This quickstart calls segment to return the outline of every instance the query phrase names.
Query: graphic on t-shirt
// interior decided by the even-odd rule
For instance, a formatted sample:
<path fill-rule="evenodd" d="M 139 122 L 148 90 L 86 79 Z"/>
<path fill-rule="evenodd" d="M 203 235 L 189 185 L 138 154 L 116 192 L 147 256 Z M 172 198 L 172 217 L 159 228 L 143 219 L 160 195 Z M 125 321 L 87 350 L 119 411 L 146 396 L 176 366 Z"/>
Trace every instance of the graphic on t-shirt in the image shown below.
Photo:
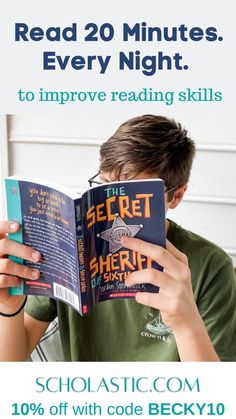
<path fill-rule="evenodd" d="M 153 313 L 149 313 L 152 318 L 153 316 L 153 319 L 147 323 L 145 327 L 148 331 L 157 335 L 163 336 L 168 334 L 172 333 L 172 331 L 170 327 L 164 324 L 163 320 L 162 320 L 160 312 L 159 312 L 157 316 L 155 317 L 151 314 Z"/>

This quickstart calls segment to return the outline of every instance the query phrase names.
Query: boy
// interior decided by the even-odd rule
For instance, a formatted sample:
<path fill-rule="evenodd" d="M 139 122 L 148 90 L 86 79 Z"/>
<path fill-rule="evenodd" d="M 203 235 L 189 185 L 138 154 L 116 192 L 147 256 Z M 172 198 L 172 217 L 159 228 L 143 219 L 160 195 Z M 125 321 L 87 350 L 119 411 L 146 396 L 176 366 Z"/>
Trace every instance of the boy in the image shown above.
<path fill-rule="evenodd" d="M 8 254 L 34 261 L 40 261 L 40 254 L 36 251 L 7 239 L 6 233 L 16 231 L 20 227 L 14 223 L 2 222 L 0 226 L 1 239 L 0 244 L 0 360 L 23 360 L 27 358 L 52 320 L 58 316 L 65 361 L 201 361 L 236 360 L 236 282 L 231 260 L 221 249 L 204 239 L 178 226 L 166 218 L 167 249 L 133 238 L 123 237 L 121 241 L 123 246 L 150 257 L 164 267 L 163 273 L 152 268 L 132 273 L 127 281 L 127 285 L 131 286 L 138 283 L 151 283 L 160 287 L 159 293 L 136 293 L 136 300 L 123 299 L 103 302 L 94 308 L 89 316 L 83 318 L 70 307 L 61 302 L 39 297 L 30 297 L 24 310 L 25 297 L 9 297 L 7 287 L 19 284 L 19 278 L 39 278 L 40 273 L 27 267 L 18 265 L 6 258 Z M 174 121 L 161 116 L 146 115 L 129 120 L 120 126 L 113 136 L 102 146 L 100 152 L 101 160 L 98 180 L 94 177 L 89 181 L 98 182 L 162 177 L 165 181 L 166 189 L 166 210 L 174 208 L 180 203 L 186 190 L 195 151 L 194 143 L 180 125 Z"/>

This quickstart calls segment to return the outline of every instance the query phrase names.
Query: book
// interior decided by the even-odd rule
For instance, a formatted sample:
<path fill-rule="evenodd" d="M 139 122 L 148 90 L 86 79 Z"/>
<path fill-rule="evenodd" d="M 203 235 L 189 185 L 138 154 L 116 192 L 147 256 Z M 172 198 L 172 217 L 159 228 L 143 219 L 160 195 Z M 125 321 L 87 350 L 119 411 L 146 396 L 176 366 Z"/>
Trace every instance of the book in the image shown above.
<path fill-rule="evenodd" d="M 134 237 L 165 247 L 166 238 L 165 223 L 164 183 L 162 179 L 141 180 L 107 183 L 95 186 L 85 191 L 81 194 L 67 188 L 45 182 L 26 179 L 15 176 L 6 178 L 6 189 L 8 218 L 19 222 L 21 228 L 19 232 L 9 235 L 10 239 L 23 243 L 39 251 L 43 255 L 39 264 L 17 258 L 11 257 L 14 261 L 40 270 L 41 276 L 39 280 L 22 280 L 20 286 L 10 288 L 10 295 L 26 294 L 44 296 L 60 300 L 70 305 L 82 315 L 87 315 L 95 304 L 109 299 L 126 298 L 133 298 L 137 291 L 143 291 L 158 292 L 158 287 L 143 284 L 127 288 L 125 284 L 125 278 L 132 272 L 150 267 L 162 269 L 157 263 L 142 255 L 121 246 L 120 239 L 123 235 Z"/>

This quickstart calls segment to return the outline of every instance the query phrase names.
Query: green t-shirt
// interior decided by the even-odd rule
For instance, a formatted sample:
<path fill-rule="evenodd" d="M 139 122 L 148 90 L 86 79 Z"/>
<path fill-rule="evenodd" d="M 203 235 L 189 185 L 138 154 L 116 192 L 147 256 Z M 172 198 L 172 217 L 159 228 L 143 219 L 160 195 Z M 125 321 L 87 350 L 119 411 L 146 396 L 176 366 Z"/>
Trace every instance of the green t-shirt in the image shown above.
<path fill-rule="evenodd" d="M 59 326 L 65 361 L 179 361 L 179 357 L 174 336 L 169 328 L 164 325 L 157 310 L 137 303 L 132 299 L 119 299 L 100 303 L 93 308 L 90 315 L 82 318 L 76 311 L 66 304 L 43 297 L 30 297 L 25 310 L 30 316 L 43 321 L 51 321 L 58 315 Z M 226 361 L 236 361 L 236 279 L 230 257 L 219 247 L 193 233 L 182 228 L 171 220 L 167 238 L 182 252 L 187 255 L 191 272 L 194 296 L 200 313 L 203 319 L 213 344 L 221 360 Z"/>

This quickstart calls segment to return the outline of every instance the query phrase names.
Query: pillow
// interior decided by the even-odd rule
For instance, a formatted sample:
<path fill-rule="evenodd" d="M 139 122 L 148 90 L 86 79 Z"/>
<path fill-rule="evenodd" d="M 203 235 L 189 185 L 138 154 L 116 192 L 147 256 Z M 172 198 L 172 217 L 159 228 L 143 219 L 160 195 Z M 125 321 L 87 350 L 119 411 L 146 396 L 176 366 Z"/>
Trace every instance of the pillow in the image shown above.
<path fill-rule="evenodd" d="M 57 319 L 54 319 L 50 324 L 44 335 L 42 337 L 39 343 L 31 354 L 30 361 L 37 362 L 47 362 L 60 361 L 64 361 L 61 342 L 60 337 L 59 328 Z"/>

